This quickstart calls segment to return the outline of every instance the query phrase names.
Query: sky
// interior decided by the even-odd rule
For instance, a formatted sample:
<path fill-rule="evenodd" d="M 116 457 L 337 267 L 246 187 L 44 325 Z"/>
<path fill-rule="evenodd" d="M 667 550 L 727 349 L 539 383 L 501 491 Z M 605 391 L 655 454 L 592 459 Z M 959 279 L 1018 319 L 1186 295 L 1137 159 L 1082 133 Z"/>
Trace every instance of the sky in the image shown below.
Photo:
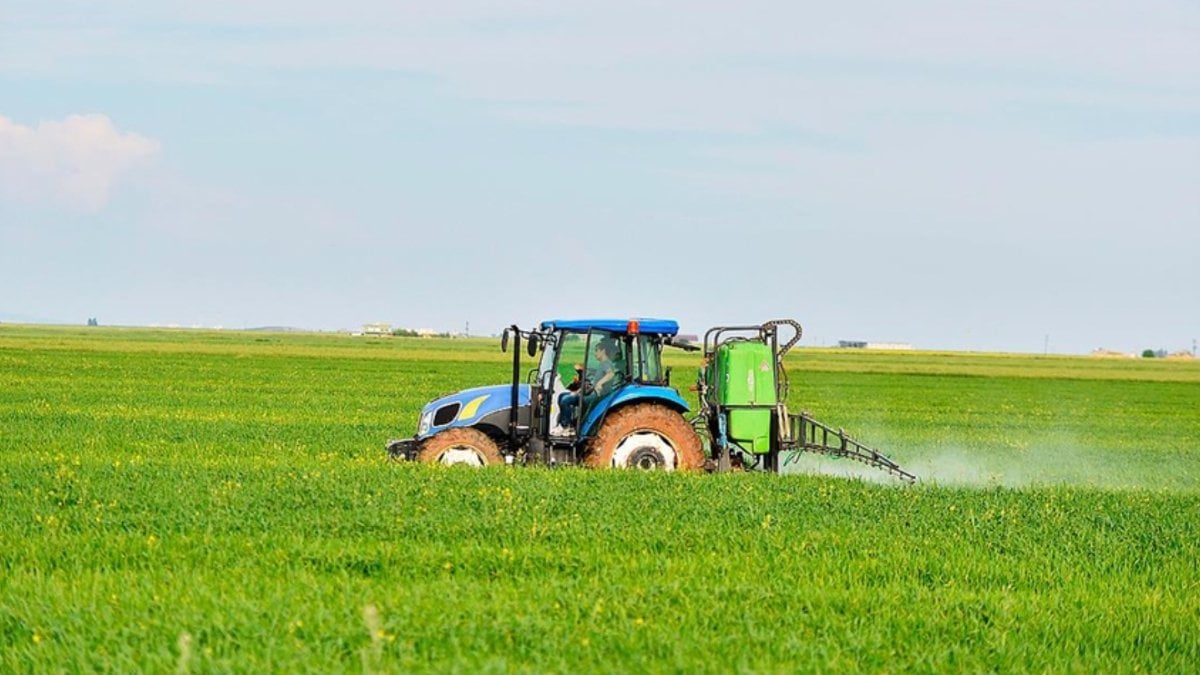
<path fill-rule="evenodd" d="M 486 334 L 548 318 L 656 316 L 678 319 L 686 331 L 795 317 L 813 347 L 845 340 L 896 341 L 927 349 L 1086 353 L 1096 348 L 1189 350 L 1200 335 L 1200 3 L 1081 0 L 981 2 L 707 2 L 348 1 L 0 0 L 0 321 L 202 326 L 355 329 L 368 322 Z"/>

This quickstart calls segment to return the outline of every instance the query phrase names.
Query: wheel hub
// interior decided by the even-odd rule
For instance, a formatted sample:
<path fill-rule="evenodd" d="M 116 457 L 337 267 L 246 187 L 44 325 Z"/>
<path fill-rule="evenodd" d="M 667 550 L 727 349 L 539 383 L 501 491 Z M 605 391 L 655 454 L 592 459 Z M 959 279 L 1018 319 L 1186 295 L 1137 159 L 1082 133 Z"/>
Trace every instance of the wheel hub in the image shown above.
<path fill-rule="evenodd" d="M 662 468 L 666 462 L 662 455 L 655 448 L 647 447 L 642 447 L 634 450 L 631 454 L 627 463 L 629 467 L 645 470 L 654 470 Z"/>
<path fill-rule="evenodd" d="M 439 458 L 439 463 L 443 465 L 463 465 L 477 467 L 483 467 L 484 463 L 479 453 L 473 448 L 466 446 L 454 446 L 447 449 Z"/>
<path fill-rule="evenodd" d="M 667 439 L 655 432 L 643 431 L 630 434 L 619 443 L 613 454 L 613 463 L 614 467 L 633 468 L 647 470 L 657 470 L 674 471 L 677 465 L 677 454 Z"/>

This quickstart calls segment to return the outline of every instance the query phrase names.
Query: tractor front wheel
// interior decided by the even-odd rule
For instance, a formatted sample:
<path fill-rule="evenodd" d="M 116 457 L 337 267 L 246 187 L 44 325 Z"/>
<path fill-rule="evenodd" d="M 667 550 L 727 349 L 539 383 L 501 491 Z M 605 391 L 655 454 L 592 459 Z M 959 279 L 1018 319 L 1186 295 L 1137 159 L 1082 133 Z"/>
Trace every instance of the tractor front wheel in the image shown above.
<path fill-rule="evenodd" d="M 462 465 L 478 467 L 504 463 L 498 445 L 488 436 L 479 430 L 470 428 L 456 428 L 441 432 L 423 442 L 417 454 L 417 461 L 447 465 Z"/>
<path fill-rule="evenodd" d="M 591 445 L 591 450 L 584 460 L 588 466 L 596 468 L 631 468 L 647 470 L 690 471 L 702 469 L 704 462 L 700 439 L 691 427 L 678 412 L 665 406 L 651 403 L 640 403 L 615 411 L 608 416 Z"/>

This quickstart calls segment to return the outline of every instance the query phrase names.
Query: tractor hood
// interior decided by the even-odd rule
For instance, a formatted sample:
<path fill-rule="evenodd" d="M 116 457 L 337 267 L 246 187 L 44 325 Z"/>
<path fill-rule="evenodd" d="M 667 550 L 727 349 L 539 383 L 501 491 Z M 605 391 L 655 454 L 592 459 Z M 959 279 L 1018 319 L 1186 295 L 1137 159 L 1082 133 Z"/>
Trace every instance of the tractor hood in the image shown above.
<path fill-rule="evenodd" d="M 436 399 L 424 407 L 419 418 L 416 439 L 423 439 L 445 429 L 474 426 L 482 420 L 498 412 L 507 413 L 510 409 L 512 390 L 512 385 L 494 385 L 468 389 Z M 518 388 L 518 407 L 526 407 L 530 405 L 531 397 L 531 387 L 522 383 Z"/>

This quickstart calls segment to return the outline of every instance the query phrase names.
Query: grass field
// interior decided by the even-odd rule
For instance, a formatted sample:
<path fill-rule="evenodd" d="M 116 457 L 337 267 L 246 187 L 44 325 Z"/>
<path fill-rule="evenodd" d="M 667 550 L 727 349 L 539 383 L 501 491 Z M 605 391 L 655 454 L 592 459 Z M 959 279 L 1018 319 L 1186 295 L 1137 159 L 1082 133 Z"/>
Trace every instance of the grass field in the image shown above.
<path fill-rule="evenodd" d="M 679 475 L 523 469 L 451 470 L 384 463 L 383 441 L 411 433 L 423 402 L 461 387 L 506 381 L 511 366 L 492 340 L 442 341 L 216 332 L 0 327 L 0 671 L 441 671 L 768 671 L 825 670 L 1193 672 L 1200 659 L 1200 363 L 964 354 L 892 354 L 802 350 L 790 359 L 792 406 L 849 429 L 923 476 L 918 486 L 811 475 Z M 692 355 L 672 354 L 676 385 L 689 385 L 696 364 Z M 847 473 L 843 463 L 808 463 L 803 468 Z"/>

